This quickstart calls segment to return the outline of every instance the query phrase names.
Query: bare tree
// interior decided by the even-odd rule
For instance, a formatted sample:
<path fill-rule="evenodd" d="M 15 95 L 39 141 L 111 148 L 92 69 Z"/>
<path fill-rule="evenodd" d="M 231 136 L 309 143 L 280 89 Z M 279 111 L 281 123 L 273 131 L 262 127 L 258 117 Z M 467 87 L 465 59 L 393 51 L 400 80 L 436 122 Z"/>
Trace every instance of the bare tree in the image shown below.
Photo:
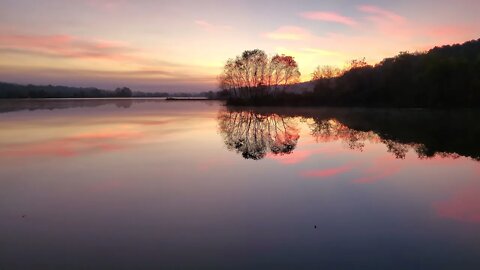
<path fill-rule="evenodd" d="M 342 75 L 342 70 L 336 67 L 327 65 L 325 66 L 317 66 L 317 67 L 312 74 L 312 81 L 322 79 L 329 79 L 337 77 Z"/>
<path fill-rule="evenodd" d="M 292 56 L 276 55 L 271 58 L 268 57 L 264 51 L 256 49 L 245 51 L 235 58 L 227 60 L 222 73 L 218 78 L 221 90 L 228 90 L 232 96 L 245 98 L 255 97 L 259 95 L 264 94 L 273 89 L 284 89 L 290 84 L 298 82 L 300 77 L 300 73 L 298 69 L 298 65 Z"/>
<path fill-rule="evenodd" d="M 367 63 L 365 58 L 360 58 L 362 59 L 355 59 L 351 60 L 348 64 L 348 66 L 347 70 L 351 70 L 366 67 L 370 65 Z"/>

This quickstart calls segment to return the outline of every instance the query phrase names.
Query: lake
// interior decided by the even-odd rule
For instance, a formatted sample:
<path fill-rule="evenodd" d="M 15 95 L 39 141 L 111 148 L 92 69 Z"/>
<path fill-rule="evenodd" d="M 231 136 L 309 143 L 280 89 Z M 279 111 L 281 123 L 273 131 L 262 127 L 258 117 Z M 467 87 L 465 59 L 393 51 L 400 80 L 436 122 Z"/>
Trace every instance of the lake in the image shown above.
<path fill-rule="evenodd" d="M 216 101 L 176 101 L 132 99 L 92 100 L 0 101 L 0 269 L 480 269 L 480 137 L 479 112 L 469 110 L 449 111 L 319 108 L 229 108 Z"/>

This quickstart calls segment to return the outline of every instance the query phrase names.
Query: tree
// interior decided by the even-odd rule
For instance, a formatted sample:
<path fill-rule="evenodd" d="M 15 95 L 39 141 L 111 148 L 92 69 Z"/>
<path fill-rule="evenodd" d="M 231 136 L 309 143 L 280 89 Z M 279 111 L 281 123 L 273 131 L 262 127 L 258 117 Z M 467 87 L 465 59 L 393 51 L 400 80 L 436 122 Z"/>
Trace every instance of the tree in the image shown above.
<path fill-rule="evenodd" d="M 240 98 L 252 98 L 263 95 L 274 89 L 284 89 L 290 84 L 298 82 L 301 74 L 298 69 L 298 65 L 292 56 L 280 55 L 276 55 L 271 58 L 268 57 L 264 51 L 256 49 L 244 51 L 240 56 L 227 60 L 222 73 L 218 77 L 221 90 L 228 90 L 233 97 Z"/>
<path fill-rule="evenodd" d="M 127 88 L 128 87 L 125 87 L 121 88 L 116 88 L 114 92 L 116 97 L 132 97 L 133 93 L 132 93 L 131 89 Z"/>
<path fill-rule="evenodd" d="M 348 66 L 347 70 L 352 70 L 362 68 L 369 66 L 367 62 L 365 57 L 360 59 L 355 59 L 351 60 L 348 64 Z"/>
<path fill-rule="evenodd" d="M 313 73 L 312 74 L 312 78 L 311 80 L 313 81 L 321 79 L 329 79 L 337 77 L 341 75 L 342 73 L 341 69 L 337 68 L 338 67 L 331 66 L 325 65 L 327 66 L 317 66 Z"/>
<path fill-rule="evenodd" d="M 273 79 L 269 82 L 268 86 L 273 87 L 271 86 L 277 87 L 282 85 L 284 90 L 287 85 L 299 82 L 300 75 L 301 75 L 298 69 L 298 65 L 292 56 L 280 55 L 276 55 L 271 59 L 270 63 L 269 76 Z"/>

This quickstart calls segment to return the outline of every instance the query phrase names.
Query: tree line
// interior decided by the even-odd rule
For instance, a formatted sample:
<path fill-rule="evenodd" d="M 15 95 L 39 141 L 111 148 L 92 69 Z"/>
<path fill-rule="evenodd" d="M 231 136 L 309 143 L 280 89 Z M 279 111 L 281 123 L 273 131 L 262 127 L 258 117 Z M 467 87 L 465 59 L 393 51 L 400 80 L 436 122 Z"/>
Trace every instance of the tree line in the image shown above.
<path fill-rule="evenodd" d="M 84 88 L 76 87 L 58 86 L 48 85 L 44 86 L 36 85 L 24 85 L 0 82 L 0 98 L 6 99 L 39 98 L 84 98 L 119 97 L 132 97 L 133 93 L 131 89 L 124 87 L 118 88 L 113 91 L 94 88 Z"/>
<path fill-rule="evenodd" d="M 114 90 L 105 90 L 91 87 L 91 88 L 72 87 L 47 85 L 25 85 L 1 82 L 0 83 L 0 99 L 19 99 L 52 98 L 103 98 L 126 97 L 142 97 L 146 98 L 155 97 L 205 97 L 213 99 L 220 95 L 212 91 L 197 93 L 178 93 L 156 92 L 149 92 L 133 91 L 127 87 L 120 87 Z"/>
<path fill-rule="evenodd" d="M 221 88 L 229 94 L 229 103 L 233 105 L 305 105 L 350 106 L 395 107 L 428 107 L 432 108 L 453 107 L 480 107 L 480 39 L 460 44 L 436 47 L 426 52 L 402 52 L 395 57 L 387 58 L 375 65 L 369 65 L 364 59 L 354 60 L 349 63 L 348 67 L 342 70 L 331 66 L 320 66 L 312 73 L 312 81 L 315 85 L 314 91 L 299 93 L 294 93 L 283 91 L 277 91 L 273 94 L 240 96 L 234 90 L 247 88 L 252 92 L 258 91 L 263 94 L 264 84 L 254 85 L 242 83 L 235 87 L 230 84 L 226 87 L 221 84 Z M 258 74 L 258 70 L 263 70 L 263 64 L 257 67 L 252 67 L 250 63 L 247 73 L 243 65 L 239 65 L 240 74 Z M 285 87 L 294 82 L 290 81 L 281 85 Z M 227 69 L 231 62 L 227 62 L 224 73 Z M 247 77 L 243 75 L 242 79 Z"/>

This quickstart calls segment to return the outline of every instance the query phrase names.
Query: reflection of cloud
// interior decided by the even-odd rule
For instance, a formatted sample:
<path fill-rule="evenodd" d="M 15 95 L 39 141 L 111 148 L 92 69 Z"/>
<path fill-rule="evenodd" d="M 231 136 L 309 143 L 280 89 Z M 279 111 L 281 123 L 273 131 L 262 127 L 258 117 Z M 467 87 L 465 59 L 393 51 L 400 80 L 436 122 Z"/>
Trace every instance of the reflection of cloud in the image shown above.
<path fill-rule="evenodd" d="M 214 168 L 225 169 L 225 167 L 231 164 L 230 162 L 232 161 L 218 158 L 210 158 L 208 159 L 202 160 L 201 162 L 197 164 L 197 170 L 204 173 L 209 172 Z"/>
<path fill-rule="evenodd" d="M 124 129 L 126 130 L 109 130 L 86 133 L 82 133 L 64 138 L 40 142 L 29 143 L 10 145 L 1 150 L 0 151 L 0 157 L 42 157 L 72 157 L 91 153 L 115 151 L 116 150 L 122 149 L 131 144 L 132 140 L 141 138 L 145 135 L 139 131 Z"/>
<path fill-rule="evenodd" d="M 363 176 L 352 181 L 356 183 L 367 184 L 372 183 L 384 180 L 384 179 L 397 173 L 401 170 L 400 164 L 392 156 L 388 155 L 375 159 L 371 167 L 367 168 L 364 172 Z"/>
<path fill-rule="evenodd" d="M 464 221 L 471 222 L 480 223 L 480 188 L 469 188 L 456 193 L 450 198 L 444 201 L 434 203 L 434 208 L 436 212 L 440 217 L 452 219 L 460 221 Z"/>
<path fill-rule="evenodd" d="M 303 150 L 299 150 L 295 151 L 288 155 L 279 155 L 269 154 L 268 153 L 267 158 L 277 161 L 282 164 L 289 165 L 297 164 L 301 163 L 306 160 L 313 155 L 320 154 L 327 154 L 331 155 L 337 153 L 335 150 L 322 148 L 322 149 Z"/>
<path fill-rule="evenodd" d="M 312 170 L 301 172 L 301 176 L 311 178 L 320 178 L 329 177 L 344 173 L 349 171 L 352 169 L 352 165 L 345 165 L 345 166 L 330 168 L 326 169 Z"/>
<path fill-rule="evenodd" d="M 332 22 L 341 24 L 349 26 L 353 26 L 357 25 L 357 23 L 354 19 L 332 12 L 313 11 L 309 12 L 305 12 L 301 14 L 302 17 L 311 20 L 321 21 Z"/>
<path fill-rule="evenodd" d="M 312 155 L 312 152 L 308 150 L 297 150 L 288 155 L 279 155 L 269 154 L 268 153 L 267 158 L 278 161 L 279 162 L 283 164 L 288 165 L 297 164 L 302 162 Z"/>
<path fill-rule="evenodd" d="M 344 173 L 352 170 L 355 168 L 361 176 L 352 180 L 355 183 L 362 184 L 373 183 L 377 181 L 381 181 L 388 177 L 393 175 L 397 173 L 401 170 L 401 167 L 392 156 L 386 156 L 375 159 L 372 165 L 364 164 L 362 166 L 361 162 L 356 162 L 348 164 L 343 166 L 324 169 L 316 169 L 304 171 L 300 173 L 301 176 L 311 178 L 316 178 L 329 177 Z"/>

